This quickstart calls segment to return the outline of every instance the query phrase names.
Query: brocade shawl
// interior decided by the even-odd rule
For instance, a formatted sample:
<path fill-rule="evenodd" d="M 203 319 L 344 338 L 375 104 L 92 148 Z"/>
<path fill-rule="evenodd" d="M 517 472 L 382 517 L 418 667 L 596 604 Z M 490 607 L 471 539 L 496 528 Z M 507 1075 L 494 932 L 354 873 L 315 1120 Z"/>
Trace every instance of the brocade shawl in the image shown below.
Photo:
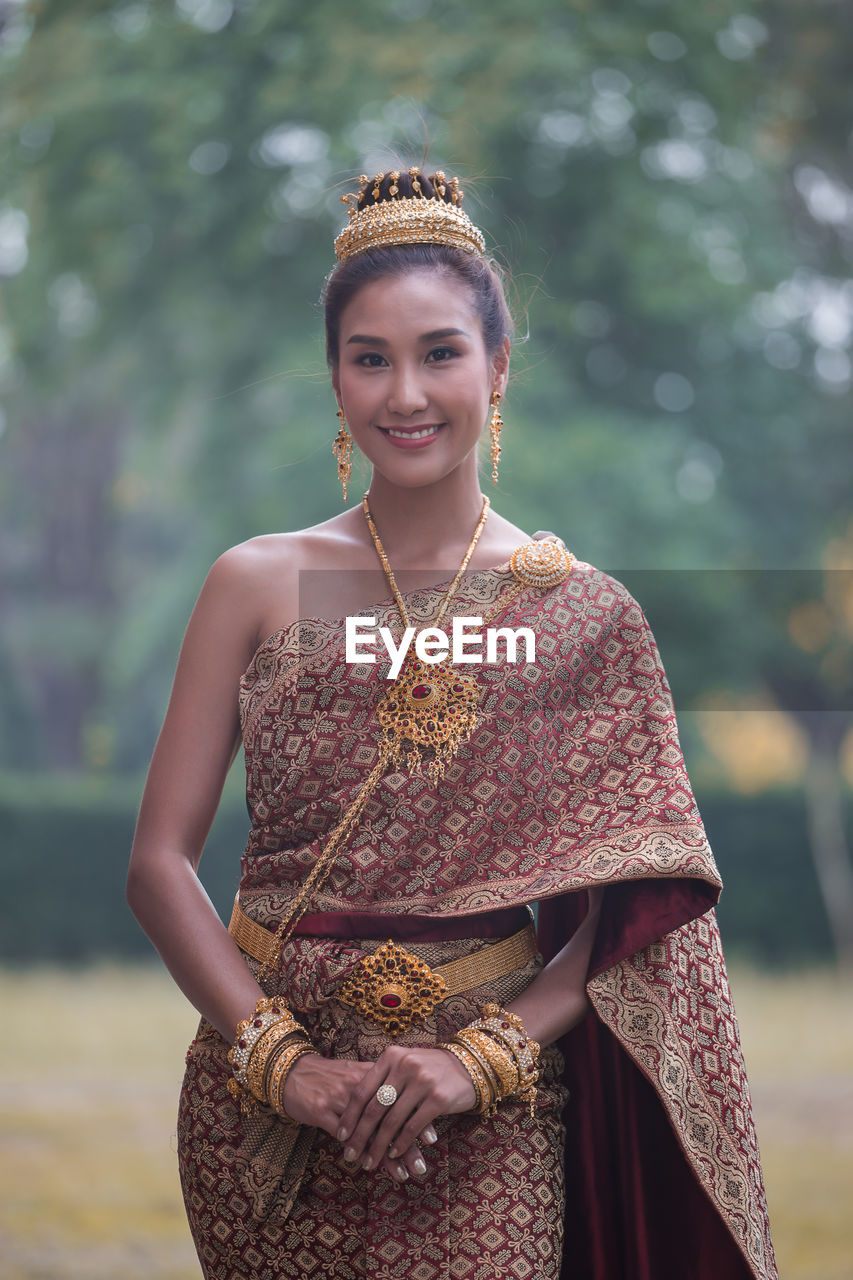
<path fill-rule="evenodd" d="M 714 910 L 722 885 L 685 769 L 670 689 L 651 630 L 640 606 L 620 581 L 577 559 L 564 582 L 548 590 L 526 586 L 489 625 L 533 628 L 536 661 L 511 663 L 500 648 L 497 662 L 466 666 L 480 686 L 481 720 L 439 782 L 401 771 L 384 774 L 309 911 L 455 917 L 538 900 L 541 946 L 546 961 L 567 942 L 578 922 L 579 889 L 606 887 L 587 983 L 592 1010 L 583 1045 L 571 1037 L 564 1042 L 576 1100 L 593 1074 L 601 1084 L 601 1053 L 617 1053 L 609 1088 L 639 1112 L 658 1101 L 678 1141 L 668 1167 L 636 1164 L 638 1179 L 679 1185 L 690 1168 L 713 1219 L 741 1268 L 716 1274 L 774 1280 L 776 1274 L 748 1086 Z M 389 659 L 378 645 L 375 665 L 345 663 L 344 621 L 307 618 L 275 633 L 259 646 L 238 690 L 252 828 L 242 858 L 240 900 L 254 919 L 273 928 L 378 757 L 377 703 L 388 687 Z M 514 580 L 508 563 L 463 577 L 446 616 L 484 616 Z M 602 1161 L 623 1161 L 636 1136 L 626 1132 L 582 1134 L 589 1147 L 587 1185 L 576 1189 L 587 1219 L 602 1211 L 594 1181 L 604 1177 Z M 405 595 L 412 625 L 430 625 L 449 580 Z M 605 1257 L 613 1224 L 590 1226 L 587 1269 L 565 1274 L 617 1275 Z M 672 1211 L 672 1198 L 632 1216 L 620 1191 L 626 1257 L 639 1254 L 630 1234 L 649 1236 L 643 1214 Z M 399 634 L 399 613 L 391 597 L 362 611 Z M 612 1113 L 614 1097 L 601 1096 L 600 1114 Z"/>

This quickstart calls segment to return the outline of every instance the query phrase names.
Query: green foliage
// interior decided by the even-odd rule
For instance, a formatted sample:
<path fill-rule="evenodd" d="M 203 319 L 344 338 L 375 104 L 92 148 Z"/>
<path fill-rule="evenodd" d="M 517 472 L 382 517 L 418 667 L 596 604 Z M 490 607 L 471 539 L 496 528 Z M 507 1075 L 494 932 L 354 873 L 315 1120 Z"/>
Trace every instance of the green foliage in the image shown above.
<path fill-rule="evenodd" d="M 182 629 L 209 563 L 228 545 L 257 533 L 315 523 L 338 505 L 330 446 L 335 430 L 316 301 L 342 215 L 338 191 L 360 169 L 423 153 L 472 177 L 468 204 L 513 266 L 527 343 L 518 348 L 497 505 L 524 528 L 554 528 L 582 558 L 607 568 L 811 565 L 840 525 L 848 431 L 837 383 L 813 376 L 814 313 L 832 273 L 843 275 L 850 248 L 830 222 L 808 217 L 790 175 L 811 156 L 831 174 L 847 164 L 832 78 L 850 52 L 849 28 L 834 28 L 831 7 L 751 4 L 606 3 L 404 0 L 298 5 L 256 0 L 222 6 L 77 3 L 24 6 L 0 43 L 0 172 L 6 205 L 28 217 L 27 264 L 7 277 L 5 329 L 11 357 L 0 371 L 8 412 L 0 485 L 8 594 L 6 652 L 28 699 L 0 698 L 7 765 L 26 733 L 33 760 L 57 767 L 141 768 L 150 751 Z M 746 679 L 761 680 L 761 658 L 744 661 Z M 92 757 L 91 742 L 110 743 L 108 760 Z M 747 625 L 730 609 L 735 634 Z"/>
<path fill-rule="evenodd" d="M 358 171 L 426 158 L 464 176 L 469 210 L 513 269 L 521 338 L 516 347 L 496 508 L 524 529 L 557 531 L 578 556 L 625 579 L 649 615 L 680 706 L 728 689 L 773 698 L 813 732 L 813 712 L 851 719 L 849 617 L 839 578 L 853 555 L 849 508 L 851 299 L 849 84 L 853 61 L 853 23 L 838 4 L 725 0 L 690 6 L 679 0 L 411 0 L 252 0 L 25 3 L 4 12 L 0 34 L 0 272 L 4 273 L 0 345 L 0 767 L 83 770 L 135 777 L 151 755 L 183 629 L 207 569 L 224 548 L 257 534 L 315 524 L 341 506 L 331 446 L 337 427 L 323 354 L 318 296 L 344 215 L 338 197 Z M 132 806 L 98 816 L 95 859 L 115 889 L 124 873 L 109 858 L 125 847 Z M 87 844 L 86 818 L 67 815 L 78 850 Z M 98 927 L 119 934 L 122 906 Z"/>
<path fill-rule="evenodd" d="M 24 963 L 48 960 L 77 963 L 101 957 L 150 957 L 150 946 L 124 900 L 127 865 L 142 787 L 138 779 L 0 774 L 0 881 L 4 886 L 0 906 L 0 956 L 6 962 Z M 245 808 L 240 809 L 238 788 L 228 787 L 207 844 L 200 872 L 206 888 L 227 923 L 237 885 L 240 855 L 248 829 Z"/>

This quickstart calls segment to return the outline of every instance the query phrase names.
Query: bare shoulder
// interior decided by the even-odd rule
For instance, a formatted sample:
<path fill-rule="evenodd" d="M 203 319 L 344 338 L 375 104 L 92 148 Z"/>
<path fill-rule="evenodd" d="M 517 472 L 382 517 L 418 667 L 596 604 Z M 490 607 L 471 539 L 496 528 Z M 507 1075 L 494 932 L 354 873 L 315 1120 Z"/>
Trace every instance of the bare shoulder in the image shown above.
<path fill-rule="evenodd" d="M 303 531 L 293 531 L 255 536 L 229 548 L 220 555 L 212 567 L 226 588 L 251 591 L 259 580 L 271 571 L 283 572 L 300 556 Z"/>
<path fill-rule="evenodd" d="M 252 653 L 268 636 L 288 626 L 300 616 L 300 574 L 307 569 L 343 569 L 359 566 L 360 547 L 347 527 L 333 520 L 303 529 L 255 536 L 226 550 L 213 565 L 209 576 L 215 588 L 235 614 L 243 619 Z"/>

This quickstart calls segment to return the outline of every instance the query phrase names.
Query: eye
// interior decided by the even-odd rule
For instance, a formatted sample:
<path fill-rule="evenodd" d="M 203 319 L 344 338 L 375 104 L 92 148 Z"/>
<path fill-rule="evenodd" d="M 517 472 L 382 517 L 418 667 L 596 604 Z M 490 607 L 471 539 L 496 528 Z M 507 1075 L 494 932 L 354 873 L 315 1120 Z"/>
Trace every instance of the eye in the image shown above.
<path fill-rule="evenodd" d="M 367 352 L 357 357 L 355 363 L 363 367 L 370 368 L 375 368 L 380 367 L 385 361 L 383 356 L 376 352 Z"/>
<path fill-rule="evenodd" d="M 445 362 L 457 356 L 458 352 L 454 348 L 447 346 L 440 346 L 431 350 L 427 359 L 435 363 Z"/>

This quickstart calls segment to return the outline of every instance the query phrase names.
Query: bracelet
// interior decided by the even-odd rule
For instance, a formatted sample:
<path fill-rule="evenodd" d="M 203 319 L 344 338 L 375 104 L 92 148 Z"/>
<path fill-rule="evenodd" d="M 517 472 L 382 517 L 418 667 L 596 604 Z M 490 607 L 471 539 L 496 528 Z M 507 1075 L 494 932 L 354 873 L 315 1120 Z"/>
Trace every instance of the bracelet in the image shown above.
<path fill-rule="evenodd" d="M 282 1044 L 292 1042 L 308 1048 L 313 1047 L 307 1032 L 281 998 L 264 996 L 259 999 L 251 1017 L 240 1021 L 236 1027 L 234 1043 L 226 1057 L 235 1072 L 226 1085 L 235 1101 L 239 1099 L 241 1113 L 248 1115 L 258 1112 L 258 1103 L 269 1105 L 269 1095 L 265 1085 L 271 1058 Z"/>
<path fill-rule="evenodd" d="M 456 1057 L 460 1061 L 467 1071 L 475 1089 L 475 1104 L 472 1110 L 477 1113 L 484 1112 L 490 1100 L 487 1082 L 473 1056 L 460 1044 L 449 1042 L 441 1046 Z"/>
<path fill-rule="evenodd" d="M 518 1067 L 520 1085 L 523 1080 L 535 1082 L 538 1078 L 538 1061 L 540 1046 L 534 1041 L 528 1040 L 519 1017 L 502 1011 L 495 1005 L 486 1005 L 483 1009 L 481 1018 L 470 1024 L 470 1029 L 480 1029 L 490 1034 L 503 1043 L 509 1048 Z"/>
<path fill-rule="evenodd" d="M 534 1061 L 534 1065 L 538 1066 L 538 1060 L 541 1052 L 540 1045 L 528 1037 L 521 1017 L 506 1010 L 491 1001 L 482 1007 L 481 1018 L 488 1020 L 495 1020 L 499 1030 L 505 1032 L 507 1022 L 511 1030 L 517 1031 L 519 1040 L 523 1040 Z"/>
<path fill-rule="evenodd" d="M 482 1007 L 480 1017 L 467 1026 L 458 1030 L 450 1042 L 442 1046 L 454 1052 L 457 1046 L 468 1051 L 465 1059 L 458 1054 L 474 1079 L 469 1059 L 473 1059 L 487 1087 L 484 1091 L 481 1082 L 479 1112 L 494 1115 L 499 1100 L 514 1096 L 529 1104 L 531 1120 L 535 1119 L 534 1106 L 539 1075 L 538 1064 L 541 1046 L 527 1036 L 521 1016 L 509 1012 L 492 1001 Z"/>
<path fill-rule="evenodd" d="M 464 1048 L 475 1065 L 479 1075 L 483 1081 L 483 1096 L 479 1109 L 480 1114 L 494 1115 L 496 1109 L 496 1105 L 501 1096 L 498 1077 L 485 1055 L 477 1047 L 466 1040 L 455 1039 L 454 1043 L 456 1047 Z"/>
<path fill-rule="evenodd" d="M 298 1058 L 306 1054 L 321 1056 L 312 1045 L 297 1041 L 284 1047 L 276 1057 L 270 1072 L 268 1095 L 270 1106 L 288 1127 L 299 1127 L 299 1122 L 295 1120 L 285 1111 L 282 1099 L 285 1083 L 290 1070 Z"/>
<path fill-rule="evenodd" d="M 247 1079 L 248 1089 L 258 1101 L 266 1102 L 268 1095 L 266 1087 L 266 1080 L 269 1065 L 278 1045 L 296 1039 L 297 1043 L 305 1043 L 303 1036 L 294 1037 L 286 1025 L 276 1023 L 262 1033 L 252 1050 L 247 1068 Z"/>
<path fill-rule="evenodd" d="M 247 1067 L 252 1050 L 265 1031 L 277 1023 L 286 1022 L 290 1031 L 308 1034 L 283 1001 L 263 997 L 259 1001 L 251 1018 L 241 1021 L 237 1026 L 234 1045 L 228 1054 L 228 1061 L 233 1066 L 236 1079 L 244 1088 L 248 1086 Z"/>
<path fill-rule="evenodd" d="M 468 1026 L 457 1032 L 456 1038 L 472 1048 L 479 1049 L 497 1076 L 500 1097 L 507 1096 L 515 1091 L 520 1081 L 519 1075 L 515 1061 L 487 1032 Z"/>

